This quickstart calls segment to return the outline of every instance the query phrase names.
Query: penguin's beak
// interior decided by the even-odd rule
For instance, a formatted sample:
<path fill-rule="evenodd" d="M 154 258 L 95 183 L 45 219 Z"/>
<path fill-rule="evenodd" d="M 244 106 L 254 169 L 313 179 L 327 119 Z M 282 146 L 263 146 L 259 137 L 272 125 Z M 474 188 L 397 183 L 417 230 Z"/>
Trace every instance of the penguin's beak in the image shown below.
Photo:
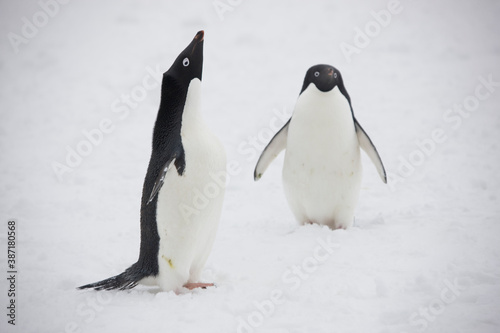
<path fill-rule="evenodd" d="M 204 31 L 202 30 L 200 31 L 195 35 L 194 40 L 195 40 L 199 43 L 203 41 L 204 39 Z"/>
<path fill-rule="evenodd" d="M 201 30 L 195 36 L 192 42 L 191 43 L 192 46 L 191 55 L 194 53 L 198 45 L 201 45 L 202 48 L 203 44 L 204 36 L 204 32 L 205 31 Z"/>
<path fill-rule="evenodd" d="M 333 76 L 334 71 L 333 68 L 329 68 L 327 74 L 329 76 Z"/>

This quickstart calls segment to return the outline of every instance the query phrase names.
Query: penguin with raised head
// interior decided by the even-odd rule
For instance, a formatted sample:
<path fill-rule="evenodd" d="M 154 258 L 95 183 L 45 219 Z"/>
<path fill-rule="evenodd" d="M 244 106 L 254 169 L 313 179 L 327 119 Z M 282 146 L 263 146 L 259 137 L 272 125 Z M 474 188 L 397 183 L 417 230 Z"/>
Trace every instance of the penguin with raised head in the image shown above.
<path fill-rule="evenodd" d="M 225 189 L 226 161 L 225 151 L 219 140 L 209 129 L 201 117 L 201 84 L 202 76 L 204 31 L 199 31 L 189 45 L 181 52 L 168 71 L 163 74 L 160 105 L 153 132 L 152 152 L 143 187 L 141 206 L 141 241 L 139 258 L 137 262 L 120 274 L 105 280 L 79 287 L 79 289 L 92 288 L 97 290 L 130 289 L 138 284 L 157 285 L 164 291 L 177 290 L 183 287 L 190 289 L 214 285 L 209 283 L 200 283 L 200 275 L 213 245 L 220 218 Z"/>
<path fill-rule="evenodd" d="M 365 151 L 375 165 L 383 182 L 387 183 L 386 173 L 380 157 L 374 145 L 354 116 L 352 104 L 339 71 L 330 65 L 315 65 L 308 70 L 291 118 L 270 141 L 258 160 L 254 173 L 254 180 L 260 179 L 269 165 L 282 150 L 286 148 L 282 175 L 285 195 L 295 217 L 301 224 L 312 223 L 327 225 L 332 229 L 347 228 L 353 224 L 354 212 L 359 196 L 362 174 L 362 168 L 360 156 L 360 147 Z"/>

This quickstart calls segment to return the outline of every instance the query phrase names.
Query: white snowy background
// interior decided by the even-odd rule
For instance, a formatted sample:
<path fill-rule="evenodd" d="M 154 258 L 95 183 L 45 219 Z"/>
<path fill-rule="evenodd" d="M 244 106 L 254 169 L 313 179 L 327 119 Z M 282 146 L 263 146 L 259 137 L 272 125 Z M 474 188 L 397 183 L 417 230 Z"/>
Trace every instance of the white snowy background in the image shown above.
<path fill-rule="evenodd" d="M 0 332 L 381 332 L 500 332 L 500 210 L 499 206 L 500 52 L 500 1 L 486 1 L 371 1 L 217 1 L 226 11 L 218 14 L 213 1 L 71 1 L 54 7 L 54 0 L 0 2 L 0 211 L 1 271 L 7 271 L 7 220 L 17 220 L 17 326 L 7 325 L 7 280 L 0 277 Z M 232 169 L 218 235 L 202 279 L 219 287 L 178 293 L 142 287 L 126 292 L 77 291 L 75 287 L 120 273 L 137 259 L 139 248 L 139 213 L 142 184 L 149 158 L 152 130 L 159 102 L 159 89 L 149 72 L 165 72 L 177 55 L 201 28 L 205 30 L 205 57 L 203 79 L 203 116 L 224 143 Z M 334 231 L 317 225 L 297 226 L 282 193 L 281 174 L 283 155 L 277 159 L 257 184 L 251 177 L 257 158 L 276 126 L 282 126 L 292 111 L 307 68 L 318 63 L 330 63 L 341 71 L 357 117 L 376 145 L 390 175 L 389 185 L 383 185 L 370 161 L 364 157 L 364 179 L 354 228 Z M 70 171 L 57 177 L 53 164 L 67 165 L 68 151 L 89 148 L 84 132 L 98 129 L 103 119 L 111 128 Z M 372 15 L 389 8 L 398 10 L 381 26 Z M 348 44 L 360 48 L 348 57 L 340 50 Z M 10 40 L 14 35 L 25 39 L 15 47 Z M 363 30 L 369 29 L 369 41 L 358 37 Z M 36 22 L 35 30 L 23 27 Z M 123 100 L 132 95 L 129 107 Z"/>

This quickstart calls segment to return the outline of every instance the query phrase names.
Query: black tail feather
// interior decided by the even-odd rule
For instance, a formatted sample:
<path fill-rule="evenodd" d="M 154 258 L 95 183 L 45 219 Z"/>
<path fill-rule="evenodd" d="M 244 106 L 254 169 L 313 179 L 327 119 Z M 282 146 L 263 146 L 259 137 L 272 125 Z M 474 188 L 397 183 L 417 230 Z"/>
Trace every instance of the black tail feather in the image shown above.
<path fill-rule="evenodd" d="M 85 285 L 78 287 L 78 289 L 85 289 L 106 290 L 112 290 L 116 289 L 123 290 L 130 289 L 134 287 L 138 284 L 138 281 L 133 281 L 127 280 L 124 273 L 104 280 L 98 282 Z"/>
<path fill-rule="evenodd" d="M 84 289 L 105 290 L 116 290 L 114 289 L 123 290 L 132 289 L 138 284 L 140 280 L 150 275 L 144 272 L 142 272 L 136 269 L 136 265 L 133 265 L 124 272 L 116 276 L 97 282 L 81 286 L 76 289 Z"/>

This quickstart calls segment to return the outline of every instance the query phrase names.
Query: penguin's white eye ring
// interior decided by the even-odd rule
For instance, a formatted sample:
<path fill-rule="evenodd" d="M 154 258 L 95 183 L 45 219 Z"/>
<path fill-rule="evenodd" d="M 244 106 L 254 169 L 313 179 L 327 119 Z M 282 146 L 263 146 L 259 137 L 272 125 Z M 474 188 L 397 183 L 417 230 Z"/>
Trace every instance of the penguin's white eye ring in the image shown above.
<path fill-rule="evenodd" d="M 319 71 L 316 71 L 314 74 L 315 77 L 319 77 L 320 74 Z"/>
<path fill-rule="evenodd" d="M 334 78 L 337 78 L 337 73 L 334 73 Z"/>
<path fill-rule="evenodd" d="M 189 58 L 185 57 L 187 58 L 184 58 L 182 63 L 184 67 L 190 66 L 189 65 L 190 63 Z"/>

